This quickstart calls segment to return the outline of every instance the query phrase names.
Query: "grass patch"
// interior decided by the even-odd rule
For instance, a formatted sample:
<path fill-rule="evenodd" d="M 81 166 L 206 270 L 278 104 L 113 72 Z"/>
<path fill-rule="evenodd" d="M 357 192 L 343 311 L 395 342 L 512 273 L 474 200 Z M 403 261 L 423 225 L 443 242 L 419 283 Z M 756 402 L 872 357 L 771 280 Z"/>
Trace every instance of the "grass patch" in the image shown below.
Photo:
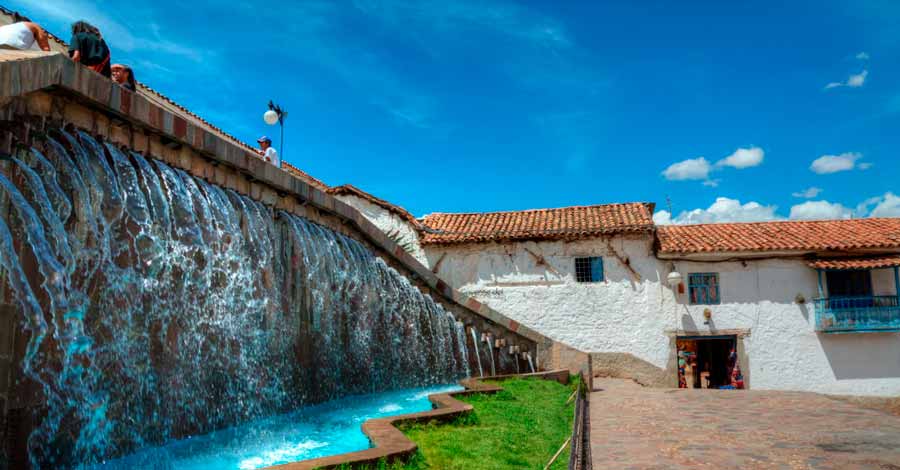
<path fill-rule="evenodd" d="M 574 381 L 568 387 L 553 381 L 537 379 L 512 379 L 499 383 L 505 390 L 493 395 L 475 395 L 459 398 L 474 406 L 474 411 L 448 424 L 410 424 L 402 427 L 402 431 L 419 446 L 419 452 L 408 463 L 381 467 L 390 470 L 413 470 L 542 469 L 571 434 L 574 402 L 565 403 L 577 385 Z M 567 469 L 569 451 L 567 447 L 551 468 L 555 470 Z"/>

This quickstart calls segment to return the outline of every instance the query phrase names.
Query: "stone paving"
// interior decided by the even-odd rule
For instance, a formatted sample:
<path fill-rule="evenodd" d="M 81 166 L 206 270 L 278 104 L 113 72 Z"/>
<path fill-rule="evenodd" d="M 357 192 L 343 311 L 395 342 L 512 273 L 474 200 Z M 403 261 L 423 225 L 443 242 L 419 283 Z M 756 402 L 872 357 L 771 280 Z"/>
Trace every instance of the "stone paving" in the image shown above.
<path fill-rule="evenodd" d="M 900 470 L 900 417 L 815 394 L 797 392 L 689 390 L 644 388 L 630 381 L 614 379 L 595 379 L 590 406 L 593 469 L 783 469 Z"/>

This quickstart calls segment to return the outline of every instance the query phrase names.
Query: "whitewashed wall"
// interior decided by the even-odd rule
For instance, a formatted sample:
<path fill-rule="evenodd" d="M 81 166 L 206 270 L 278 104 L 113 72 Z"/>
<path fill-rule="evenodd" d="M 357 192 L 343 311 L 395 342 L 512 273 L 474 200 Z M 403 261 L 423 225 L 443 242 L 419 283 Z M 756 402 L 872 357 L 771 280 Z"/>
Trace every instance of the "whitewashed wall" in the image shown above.
<path fill-rule="evenodd" d="M 900 395 L 900 333 L 828 334 L 816 333 L 814 329 L 814 306 L 811 300 L 817 296 L 817 274 L 801 260 L 766 260 L 760 261 L 717 263 L 675 262 L 676 269 L 686 276 L 691 272 L 720 272 L 722 305 L 709 306 L 713 313 L 711 322 L 717 329 L 746 328 L 752 331 L 746 342 L 753 388 L 803 390 L 839 394 L 878 395 Z M 704 328 L 703 306 L 687 306 L 687 295 L 681 295 L 677 304 L 669 300 L 666 308 L 679 309 L 680 322 Z M 877 270 L 873 276 L 875 293 L 894 295 L 893 274 L 891 270 Z M 795 302 L 798 294 L 807 300 L 803 305 Z"/>
<path fill-rule="evenodd" d="M 586 352 L 629 353 L 660 368 L 666 368 L 674 350 L 668 332 L 676 331 L 750 330 L 744 341 L 752 389 L 798 390 L 837 394 L 900 396 L 900 333 L 826 334 L 815 333 L 813 300 L 817 295 L 817 274 L 801 260 L 773 260 L 714 262 L 674 261 L 674 268 L 685 276 L 694 272 L 719 272 L 722 304 L 689 306 L 687 292 L 678 296 L 665 283 L 671 262 L 654 258 L 651 237 L 647 235 L 564 242 L 491 243 L 462 245 L 431 245 L 415 249 L 414 256 L 431 268 L 442 257 L 437 274 L 457 289 L 474 296 L 504 314 L 552 338 Z M 405 220 L 359 198 L 344 195 L 340 198 L 358 208 L 382 230 L 397 230 L 415 237 L 415 232 Z M 599 283 L 576 283 L 574 277 L 574 257 L 603 256 L 606 281 Z M 892 270 L 873 271 L 873 288 L 876 294 L 894 295 Z M 628 261 L 636 276 L 610 252 L 609 246 Z M 704 324 L 703 310 L 709 307 L 713 314 L 709 325 Z M 538 264 L 534 254 L 544 258 L 546 265 Z M 796 303 L 799 293 L 807 302 Z"/>
<path fill-rule="evenodd" d="M 504 244 L 481 244 L 441 246 L 425 246 L 431 266 L 446 252 L 437 274 L 463 292 L 474 296 L 496 309 L 558 341 L 587 352 L 630 352 L 651 363 L 664 367 L 668 354 L 668 341 L 664 332 L 675 327 L 672 321 L 663 316 L 645 314 L 661 306 L 658 264 L 651 254 L 651 244 L 649 236 L 635 239 L 617 238 L 610 243 L 623 258 L 628 256 L 632 267 L 641 278 L 636 278 L 625 266 L 609 254 L 607 244 L 601 241 L 555 242 Z M 605 281 L 600 283 L 576 283 L 574 277 L 574 257 L 604 256 Z M 538 265 L 534 256 L 525 249 L 544 258 L 550 267 Z"/>
<path fill-rule="evenodd" d="M 716 330 L 750 330 L 744 341 L 749 367 L 750 385 L 756 389 L 800 390 L 839 394 L 876 395 L 900 395 L 900 333 L 826 335 L 814 332 L 813 300 L 817 294 L 816 273 L 800 260 L 769 260 L 738 262 L 674 262 L 675 268 L 685 276 L 694 272 L 719 272 L 721 305 L 688 305 L 688 293 L 677 295 L 663 282 L 669 271 L 669 261 L 653 258 L 650 238 L 616 237 L 610 243 L 620 256 L 627 257 L 639 280 L 612 254 L 603 240 L 451 246 L 425 246 L 430 264 L 447 252 L 437 273 L 463 292 L 469 293 L 499 311 L 555 339 L 582 350 L 592 352 L 627 352 L 660 368 L 666 368 L 673 346 L 667 333 L 678 330 L 709 332 Z M 600 284 L 575 283 L 574 257 L 603 255 L 606 280 Z M 873 274 L 875 293 L 894 295 L 893 273 L 883 269 Z M 544 258 L 552 270 L 538 264 L 526 249 Z M 703 312 L 708 307 L 713 312 L 709 324 L 705 324 Z M 797 304 L 798 293 L 806 302 Z"/>
<path fill-rule="evenodd" d="M 423 264 L 427 265 L 425 254 L 419 242 L 418 234 L 411 224 L 404 218 L 400 216 L 366 200 L 350 194 L 344 194 L 340 195 L 336 195 L 336 198 L 350 205 L 358 210 L 371 222 L 382 231 L 391 234 L 395 233 L 400 237 L 394 241 L 400 241 L 402 245 L 411 247 L 410 254 Z"/>

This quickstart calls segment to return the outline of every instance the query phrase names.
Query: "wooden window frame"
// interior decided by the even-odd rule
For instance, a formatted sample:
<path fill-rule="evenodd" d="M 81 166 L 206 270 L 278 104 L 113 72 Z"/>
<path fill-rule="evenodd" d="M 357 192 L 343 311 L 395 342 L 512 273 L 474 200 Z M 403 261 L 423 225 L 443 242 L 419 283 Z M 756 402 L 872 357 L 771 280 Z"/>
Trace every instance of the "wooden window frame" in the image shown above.
<path fill-rule="evenodd" d="M 688 273 L 688 297 L 690 305 L 717 305 L 721 304 L 721 285 L 719 273 L 715 272 L 703 272 L 699 273 Z M 714 283 L 707 282 L 709 277 L 715 278 Z M 699 293 L 703 293 L 702 300 Z M 710 295 L 713 290 L 715 295 Z M 694 296 L 695 291 L 699 294 Z"/>

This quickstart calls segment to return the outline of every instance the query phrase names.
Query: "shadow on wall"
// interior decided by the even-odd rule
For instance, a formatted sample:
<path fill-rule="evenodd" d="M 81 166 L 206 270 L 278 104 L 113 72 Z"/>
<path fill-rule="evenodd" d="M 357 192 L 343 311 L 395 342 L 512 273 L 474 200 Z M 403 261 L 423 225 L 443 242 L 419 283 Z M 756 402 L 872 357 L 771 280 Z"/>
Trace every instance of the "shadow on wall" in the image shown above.
<path fill-rule="evenodd" d="M 674 374 L 675 368 L 675 363 L 673 359 L 665 370 L 652 364 L 629 353 L 609 352 L 595 352 L 590 354 L 591 358 L 591 365 L 594 377 L 606 377 L 630 379 L 644 386 L 667 388 L 677 386 L 677 378 Z M 674 336 L 669 342 L 674 351 Z"/>
<path fill-rule="evenodd" d="M 829 334 L 819 333 L 820 342 L 836 379 L 841 380 L 884 378 L 900 378 L 900 334 L 894 333 Z"/>

